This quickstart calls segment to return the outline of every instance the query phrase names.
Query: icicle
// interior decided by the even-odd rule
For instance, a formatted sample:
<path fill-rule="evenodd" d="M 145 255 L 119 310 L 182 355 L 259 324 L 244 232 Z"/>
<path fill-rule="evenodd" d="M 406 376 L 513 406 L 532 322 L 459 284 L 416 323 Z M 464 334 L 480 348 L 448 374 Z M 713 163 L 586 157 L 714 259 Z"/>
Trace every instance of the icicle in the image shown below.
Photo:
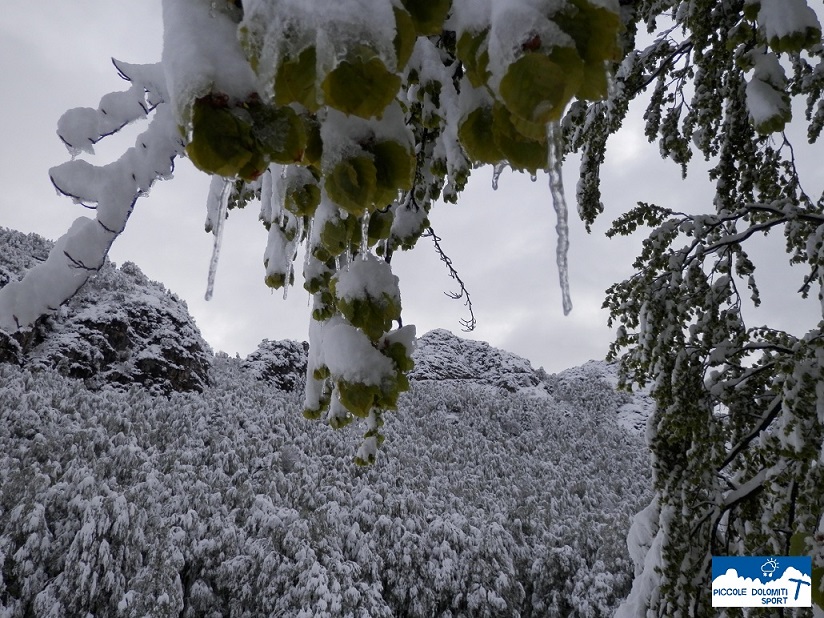
<path fill-rule="evenodd" d="M 306 240 L 304 249 L 303 272 L 306 273 L 308 266 L 312 253 L 312 245 L 313 217 L 309 217 L 307 221 L 306 228 Z"/>
<path fill-rule="evenodd" d="M 616 93 L 616 83 L 613 70 L 611 61 L 607 60 L 608 61 L 604 61 L 606 78 L 607 80 L 607 102 L 608 104 L 615 99 Z"/>
<path fill-rule="evenodd" d="M 285 301 L 288 297 L 288 291 L 290 287 L 290 283 L 289 282 L 292 276 L 294 268 L 292 263 L 290 263 L 287 268 L 285 275 L 284 283 L 283 288 L 282 299 Z"/>
<path fill-rule="evenodd" d="M 568 265 L 569 232 L 568 227 L 568 209 L 565 198 L 562 175 L 563 151 L 563 136 L 561 127 L 557 122 L 553 122 L 548 125 L 548 136 L 549 184 L 557 219 L 556 227 L 557 241 L 556 258 L 559 274 L 564 314 L 568 315 L 572 309 L 572 305 L 569 288 Z"/>
<path fill-rule="evenodd" d="M 295 257 L 297 254 L 297 247 L 301 242 L 304 229 L 304 216 L 295 216 L 296 224 L 295 242 L 294 240 L 295 247 Z"/>
<path fill-rule="evenodd" d="M 232 193 L 234 182 L 229 179 L 224 179 L 216 218 L 213 222 L 213 232 L 215 237 L 212 256 L 210 262 L 207 283 L 207 289 L 205 295 L 205 300 L 210 301 L 213 295 L 216 270 L 218 264 L 224 226 L 228 205 L 229 199 Z"/>
<path fill-rule="evenodd" d="M 492 186 L 493 190 L 497 191 L 499 182 L 500 175 L 505 168 L 507 164 L 506 162 L 496 163 L 493 169 Z"/>
<path fill-rule="evenodd" d="M 369 252 L 368 237 L 368 232 L 370 217 L 370 213 L 367 211 L 363 216 L 361 224 L 361 240 L 359 250 L 360 256 L 362 260 L 366 259 Z"/>
<path fill-rule="evenodd" d="M 273 222 L 273 208 L 272 204 L 273 192 L 273 182 L 271 170 L 267 169 L 262 176 L 261 185 L 261 208 L 260 219 L 269 225 Z"/>
<path fill-rule="evenodd" d="M 207 215 L 204 226 L 206 232 L 213 232 L 216 226 L 216 222 L 218 218 L 218 214 L 221 207 L 222 198 L 225 187 L 225 179 L 217 175 L 212 175 L 206 202 Z"/>
<path fill-rule="evenodd" d="M 530 175 L 530 179 L 533 183 L 537 181 L 537 174 L 533 173 Z"/>

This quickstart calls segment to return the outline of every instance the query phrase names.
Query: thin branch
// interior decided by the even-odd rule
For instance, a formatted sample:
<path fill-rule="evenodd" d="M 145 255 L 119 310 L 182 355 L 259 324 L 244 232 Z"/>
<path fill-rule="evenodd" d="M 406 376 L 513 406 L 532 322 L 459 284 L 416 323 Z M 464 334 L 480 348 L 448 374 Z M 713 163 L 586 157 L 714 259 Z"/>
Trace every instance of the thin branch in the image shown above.
<path fill-rule="evenodd" d="M 691 40 L 687 39 L 668 56 L 661 64 L 634 92 L 639 93 L 644 90 L 667 69 L 667 67 L 674 63 L 676 59 L 692 50 L 693 44 Z"/>
<path fill-rule="evenodd" d="M 445 292 L 443 293 L 454 300 L 465 298 L 464 306 L 466 306 L 470 315 L 469 319 L 463 318 L 459 320 L 463 330 L 466 332 L 470 332 L 475 329 L 477 322 L 474 315 L 473 306 L 470 295 L 464 283 L 453 266 L 451 258 L 446 255 L 440 244 L 441 238 L 436 235 L 431 226 L 421 235 L 425 237 L 431 237 L 436 250 L 441 260 L 446 266 L 449 272 L 451 278 L 458 282 L 459 288 L 459 292 Z"/>
<path fill-rule="evenodd" d="M 741 439 L 736 446 L 732 448 L 725 459 L 720 466 L 719 471 L 731 463 L 739 453 L 746 449 L 751 442 L 763 431 L 771 424 L 781 409 L 781 405 L 782 401 L 781 397 L 775 397 L 760 421 L 752 431 Z"/>

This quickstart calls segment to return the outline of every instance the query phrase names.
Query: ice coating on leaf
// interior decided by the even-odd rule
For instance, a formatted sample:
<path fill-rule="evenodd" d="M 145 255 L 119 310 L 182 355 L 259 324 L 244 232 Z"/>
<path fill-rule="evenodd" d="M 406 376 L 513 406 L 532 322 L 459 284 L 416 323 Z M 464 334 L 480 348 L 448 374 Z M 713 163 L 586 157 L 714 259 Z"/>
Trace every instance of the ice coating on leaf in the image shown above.
<path fill-rule="evenodd" d="M 453 0 L 452 11 L 444 27 L 453 30 L 459 34 L 466 31 L 471 32 L 480 32 L 489 26 L 491 18 L 493 0 Z"/>
<path fill-rule="evenodd" d="M 308 3 L 303 0 L 281 0 L 277 2 L 253 0 L 244 3 L 244 16 L 240 26 L 241 36 L 248 39 L 260 80 L 261 92 L 268 96 L 272 92 L 277 69 L 287 58 L 295 59 L 304 50 L 314 47 L 315 67 L 318 87 L 324 76 L 345 59 L 345 52 L 359 46 L 368 46 L 392 72 L 396 70 L 393 41 L 395 32 L 393 4 L 385 0 L 351 0 L 347 2 L 323 3 Z"/>
<path fill-rule="evenodd" d="M 378 141 L 390 140 L 412 148 L 415 140 L 405 120 L 404 114 L 399 104 L 393 103 L 386 108 L 381 119 L 363 119 L 347 115 L 332 109 L 328 109 L 321 128 L 321 138 L 323 143 L 322 168 L 324 172 L 328 172 L 343 159 L 363 152 L 362 144 L 377 140 Z"/>
<path fill-rule="evenodd" d="M 387 333 L 384 337 L 384 342 L 390 345 L 394 343 L 399 343 L 404 346 L 407 355 L 411 357 L 415 349 L 416 343 L 416 327 L 413 325 L 407 325 Z"/>
<path fill-rule="evenodd" d="M 378 440 L 376 436 L 369 436 L 364 438 L 357 452 L 355 459 L 356 463 L 365 464 L 372 463 L 375 459 L 377 452 L 378 444 Z"/>
<path fill-rule="evenodd" d="M 194 100 L 211 92 L 226 94 L 232 99 L 243 100 L 257 89 L 256 78 L 244 55 L 237 37 L 237 26 L 227 14 L 215 8 L 215 3 L 210 0 L 163 0 L 164 34 L 162 60 L 172 108 L 179 125 L 188 126 Z"/>
<path fill-rule="evenodd" d="M 366 254 L 363 258 L 354 260 L 347 269 L 338 275 L 335 291 L 338 298 L 349 300 L 368 298 L 380 298 L 383 294 L 387 294 L 395 300 L 400 301 L 400 293 L 398 285 L 398 277 L 392 273 L 390 265 L 386 262 L 371 254 Z"/>
<path fill-rule="evenodd" d="M 264 255 L 264 260 L 267 284 L 271 287 L 286 287 L 290 284 L 295 253 L 295 242 L 289 240 L 283 230 L 277 225 L 272 225 L 269 231 L 268 240 Z"/>
<path fill-rule="evenodd" d="M 488 44 L 489 54 L 490 86 L 497 91 L 501 80 L 507 72 L 509 68 L 524 52 L 524 45 L 527 40 L 539 41 L 541 47 L 572 47 L 574 43 L 571 37 L 562 31 L 559 26 L 547 18 L 548 8 L 564 6 L 562 2 L 520 0 L 516 2 L 494 2 L 492 8 L 492 25 Z"/>
<path fill-rule="evenodd" d="M 391 235 L 404 244 L 421 233 L 428 219 L 425 209 L 410 202 L 400 205 L 396 208 L 391 228 Z"/>

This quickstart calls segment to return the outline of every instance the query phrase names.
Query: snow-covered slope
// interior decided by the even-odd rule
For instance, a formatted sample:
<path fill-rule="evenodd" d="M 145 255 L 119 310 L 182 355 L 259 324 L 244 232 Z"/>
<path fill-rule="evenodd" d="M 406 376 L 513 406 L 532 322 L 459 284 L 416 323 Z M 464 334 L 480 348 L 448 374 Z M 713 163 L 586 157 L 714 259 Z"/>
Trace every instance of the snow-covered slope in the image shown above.
<path fill-rule="evenodd" d="M 446 330 L 438 329 L 425 334 L 418 339 L 414 355 L 415 367 L 410 377 L 416 381 L 438 381 L 455 385 L 477 385 L 537 396 L 571 404 L 578 410 L 594 412 L 613 417 L 621 427 L 637 435 L 643 435 L 648 417 L 652 412 L 654 404 L 645 391 L 626 392 L 618 389 L 618 366 L 604 361 L 592 361 L 556 374 L 548 375 L 542 368 L 534 369 L 526 359 L 491 346 L 487 343 L 463 339 Z"/>
<path fill-rule="evenodd" d="M 385 441 L 375 465 L 364 470 L 351 463 L 359 438 L 354 426 L 338 431 L 301 417 L 307 345 L 296 341 L 264 342 L 244 360 L 210 354 L 181 301 L 127 263 L 118 270 L 109 264 L 59 314 L 0 344 L 10 362 L 0 362 L 0 616 L 52 615 L 195 616 L 453 616 L 609 616 L 629 588 L 633 569 L 624 544 L 631 516 L 648 501 L 649 469 L 643 440 L 615 423 L 617 413 L 635 400 L 614 390 L 614 370 L 604 363 L 593 363 L 552 376 L 533 368 L 525 359 L 438 329 L 418 339 L 411 390 L 402 396 L 397 413 L 386 414 Z M 0 230 L 0 286 L 45 253 L 50 245 L 40 238 Z"/>
<path fill-rule="evenodd" d="M 158 283 L 151 281 L 133 263 L 125 263 L 119 269 L 109 262 L 65 305 L 54 314 L 40 319 L 31 327 L 17 333 L 12 337 L 0 332 L 0 360 L 34 368 L 50 367 L 69 377 L 84 379 L 89 387 L 96 388 L 104 384 L 141 384 L 153 391 L 162 392 L 200 390 L 207 384 L 212 353 L 193 321 L 184 302 Z M 45 258 L 53 243 L 33 234 L 27 235 L 0 227 L 0 287 L 20 278 L 33 264 Z"/>
<path fill-rule="evenodd" d="M 212 370 L 212 384 L 202 391 L 155 398 L 142 389 L 88 391 L 82 383 L 45 368 L 36 374 L 10 364 L 0 365 L 0 556 L 0 616 L 285 616 L 340 617 L 609 616 L 629 588 L 633 571 L 624 543 L 631 517 L 648 500 L 649 470 L 642 440 L 574 404 L 455 381 L 417 380 L 385 423 L 386 440 L 375 465 L 362 470 L 351 463 L 359 438 L 354 426 L 338 431 L 300 417 L 302 393 L 279 390 L 251 373 L 240 360 L 218 355 Z"/>
<path fill-rule="evenodd" d="M 565 370 L 554 376 L 559 386 L 560 391 L 577 393 L 578 403 L 583 404 L 599 397 L 612 399 L 618 424 L 633 433 L 644 435 L 648 419 L 653 412 L 654 402 L 649 396 L 648 389 L 635 389 L 631 392 L 618 389 L 618 367 L 616 363 L 608 363 L 604 361 L 589 361 L 583 365 Z"/>

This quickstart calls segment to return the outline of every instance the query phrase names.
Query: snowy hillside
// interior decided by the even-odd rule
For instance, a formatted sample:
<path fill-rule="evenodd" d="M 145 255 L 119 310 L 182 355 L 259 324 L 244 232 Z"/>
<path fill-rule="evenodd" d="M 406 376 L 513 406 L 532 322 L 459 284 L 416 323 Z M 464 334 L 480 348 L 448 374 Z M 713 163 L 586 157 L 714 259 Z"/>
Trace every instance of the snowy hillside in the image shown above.
<path fill-rule="evenodd" d="M 151 281 L 133 263 L 125 263 L 119 269 L 107 262 L 103 269 L 54 315 L 39 319 L 34 325 L 19 332 L 12 338 L 0 332 L 0 362 L 11 362 L 33 368 L 52 367 L 67 376 L 84 379 L 89 387 L 96 388 L 103 384 L 141 384 L 156 392 L 168 393 L 173 390 L 201 390 L 207 382 L 212 353 L 193 321 L 184 302 L 166 290 L 161 284 Z M 45 259 L 53 243 L 33 234 L 27 235 L 0 227 L 0 288 L 19 279 L 34 264 Z"/>
<path fill-rule="evenodd" d="M 610 616 L 631 585 L 633 567 L 624 544 L 631 517 L 648 502 L 650 481 L 646 449 L 636 431 L 627 431 L 616 422 L 617 411 L 635 400 L 613 389 L 611 367 L 599 362 L 551 376 L 506 352 L 441 331 L 425 334 L 418 342 L 411 390 L 401 397 L 399 411 L 387 415 L 386 439 L 375 465 L 364 470 L 351 462 L 359 436 L 353 426 L 340 431 L 301 418 L 307 348 L 302 342 L 265 342 L 245 359 L 211 355 L 181 301 L 147 278 L 132 264 L 116 269 L 110 265 L 57 315 L 5 344 L 6 362 L 0 362 L 0 616 L 269 616 L 342 617 Z M 5 232 L 0 277 L 9 278 L 47 246 L 37 237 Z M 151 375 L 139 361 L 152 354 L 164 371 Z"/>
<path fill-rule="evenodd" d="M 624 541 L 631 517 L 648 499 L 647 459 L 641 441 L 606 420 L 607 410 L 583 412 L 567 403 L 434 381 L 416 383 L 386 424 L 387 439 L 376 465 L 364 471 L 350 463 L 357 434 L 300 418 L 301 393 L 282 392 L 248 374 L 238 360 L 218 356 L 205 392 L 152 397 L 143 388 L 90 390 L 50 369 L 33 374 L 12 365 L 0 365 L 0 576 L 0 615 L 197 616 L 608 616 L 628 590 L 633 572 Z"/>
<path fill-rule="evenodd" d="M 654 404 L 646 389 L 629 392 L 618 390 L 618 365 L 601 361 L 590 361 L 581 366 L 568 369 L 552 377 L 558 386 L 554 393 L 560 398 L 586 406 L 588 400 L 603 398 L 612 402 L 618 424 L 629 431 L 641 436 L 645 435 L 647 422 L 653 411 Z"/>

